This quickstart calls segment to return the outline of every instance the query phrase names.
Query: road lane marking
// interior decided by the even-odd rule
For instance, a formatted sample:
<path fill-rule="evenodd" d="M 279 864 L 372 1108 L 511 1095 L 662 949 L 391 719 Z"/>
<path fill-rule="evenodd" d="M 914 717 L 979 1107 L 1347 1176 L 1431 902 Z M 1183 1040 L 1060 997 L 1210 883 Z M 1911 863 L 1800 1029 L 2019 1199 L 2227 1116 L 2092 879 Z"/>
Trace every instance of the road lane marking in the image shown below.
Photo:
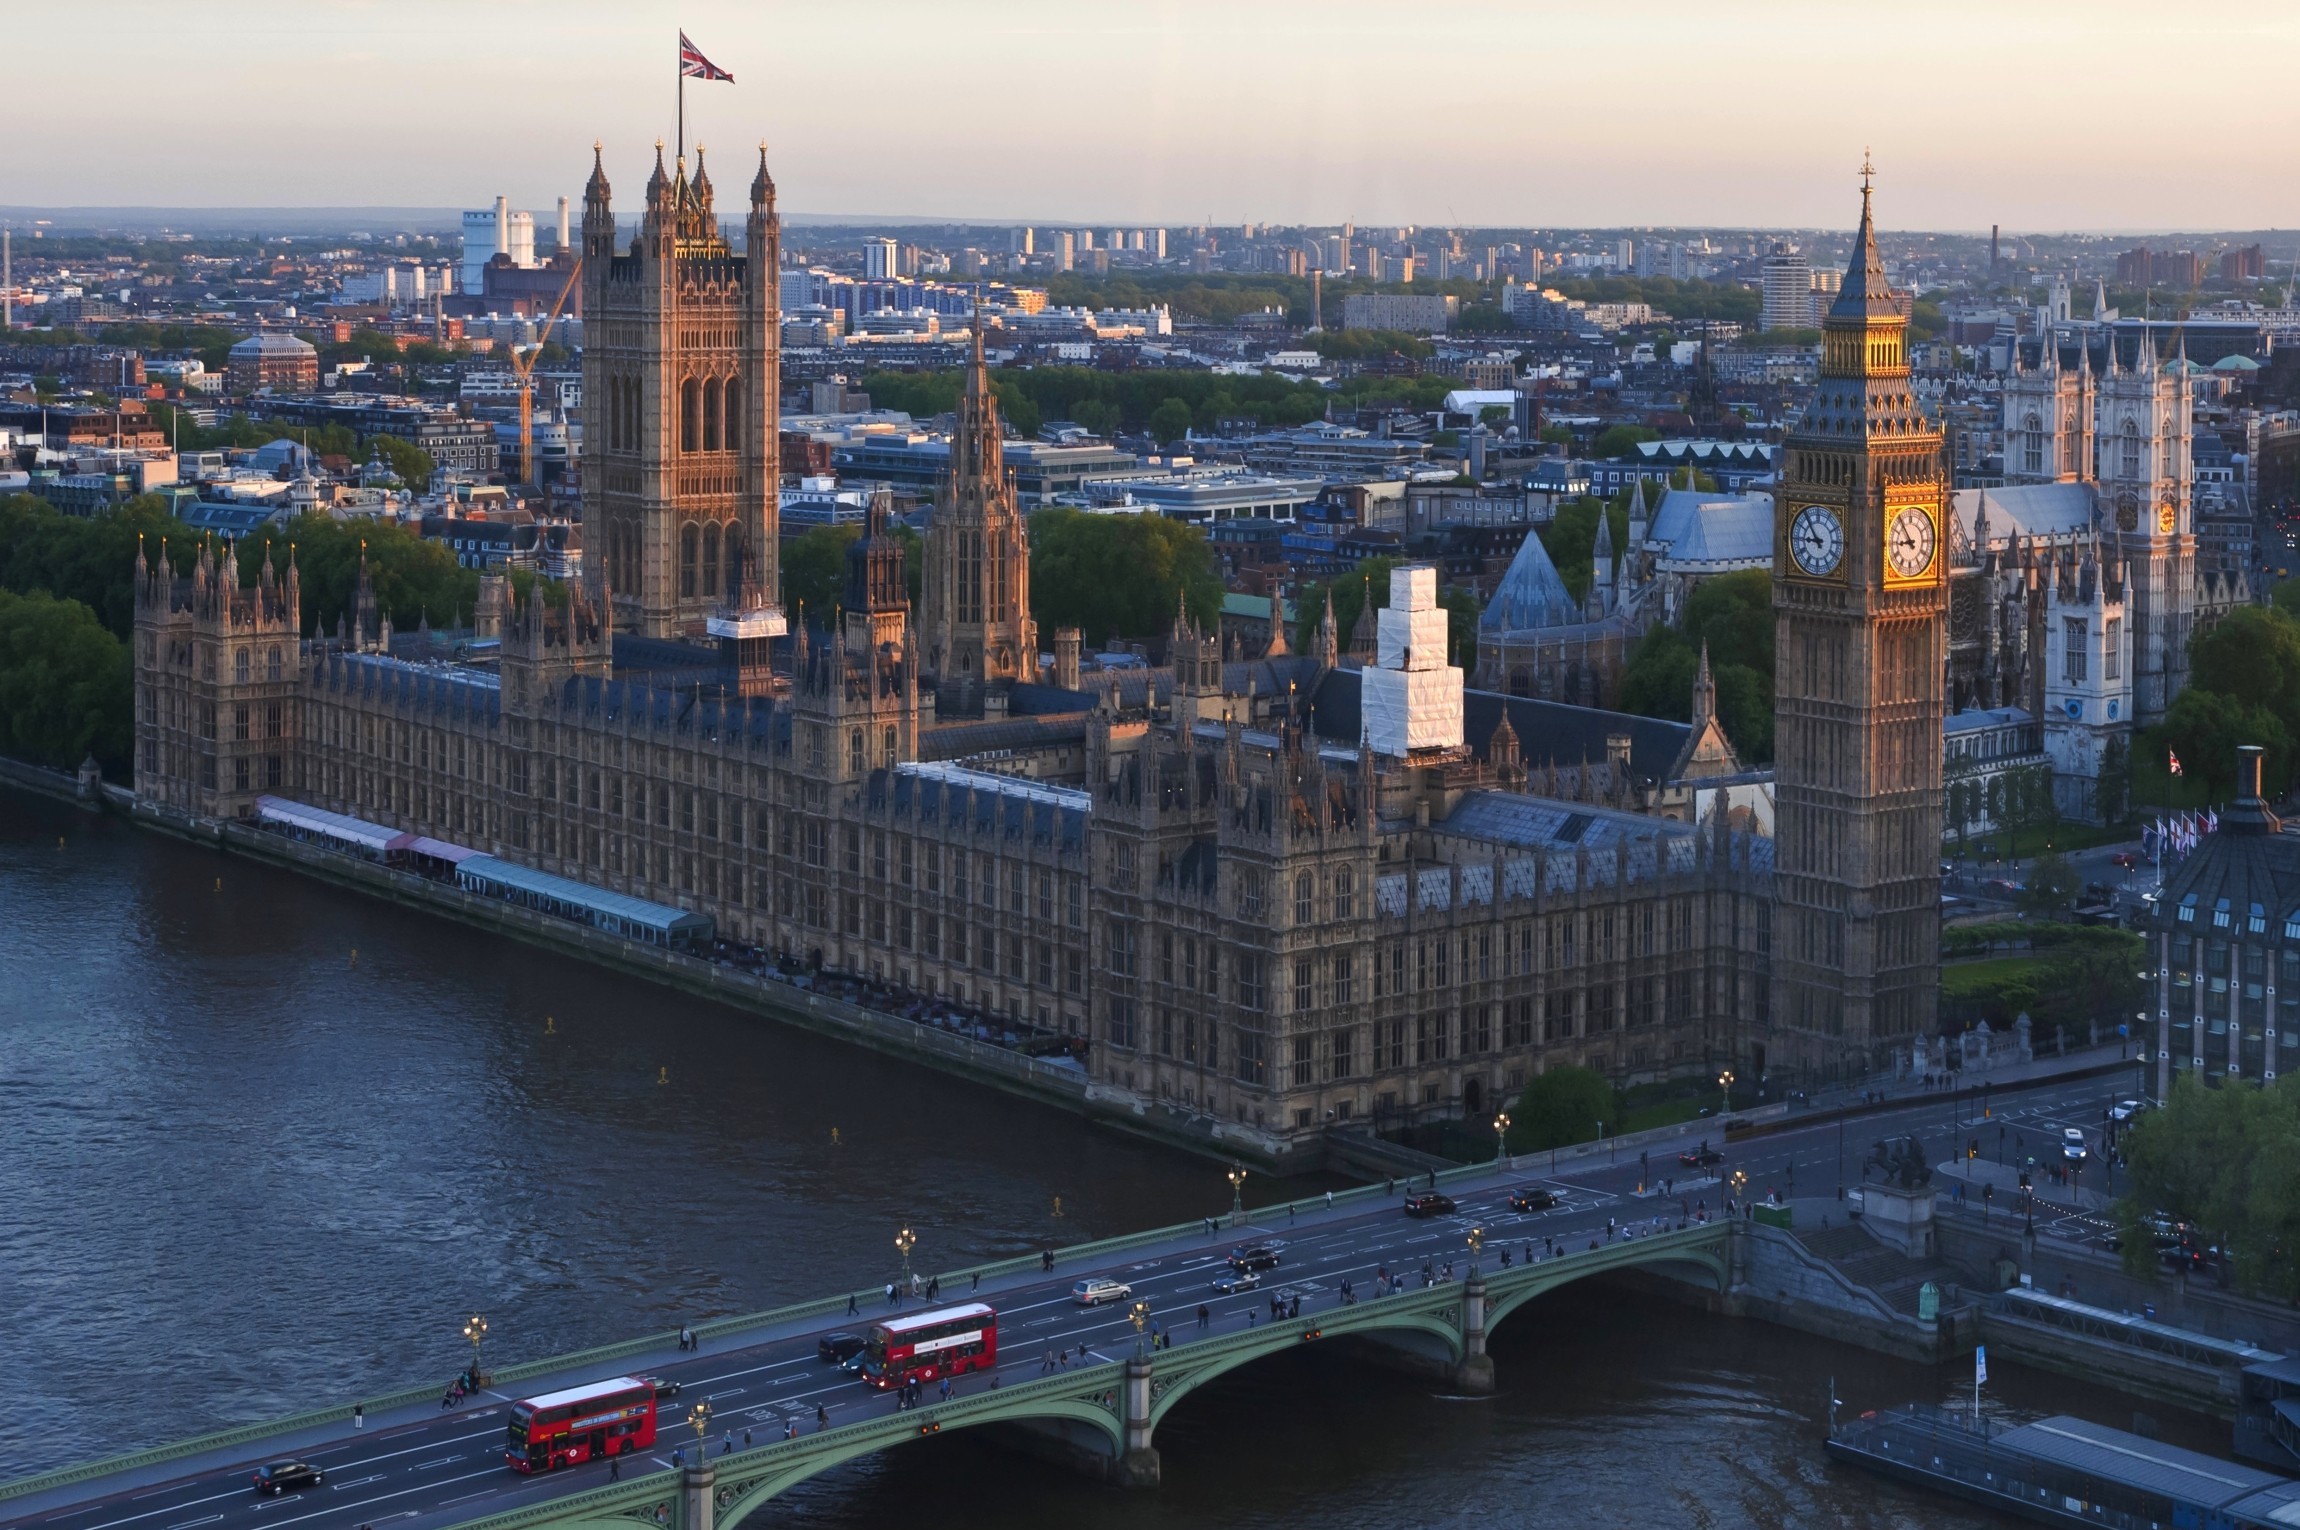
<path fill-rule="evenodd" d="M 368 1476 L 354 1479 L 344 1482 L 329 1484 L 331 1491 L 340 1491 L 384 1479 L 384 1474 L 378 1473 Z"/>
<path fill-rule="evenodd" d="M 506 1469 L 498 1467 L 437 1482 L 430 1481 L 408 1488 L 380 1495 L 361 1502 L 361 1507 L 411 1493 L 420 1492 L 456 1481 L 469 1480 Z M 340 1508 L 323 1509 L 287 1520 L 271 1522 L 278 1525 L 292 1524 L 327 1514 L 342 1512 Z"/>
<path fill-rule="evenodd" d="M 226 1492 L 163 1507 L 84 1528 L 84 1530 L 109 1530 L 113 1527 L 162 1514 L 177 1512 L 184 1508 L 192 1507 L 226 1498 L 243 1496 L 250 1490 L 243 1486 Z"/>
<path fill-rule="evenodd" d="M 722 1398 L 742 1395 L 747 1389 L 743 1387 L 733 1388 L 707 1394 L 703 1400 L 709 1402 L 715 1402 Z"/>
<path fill-rule="evenodd" d="M 464 1459 L 461 1455 L 439 1458 L 429 1462 L 413 1464 L 407 1470 L 414 1472 L 427 1471 L 436 1467 Z"/>
<path fill-rule="evenodd" d="M 490 1496 L 501 1489 L 491 1488 L 441 1501 L 439 1507 L 444 1507 L 479 1497 Z"/>

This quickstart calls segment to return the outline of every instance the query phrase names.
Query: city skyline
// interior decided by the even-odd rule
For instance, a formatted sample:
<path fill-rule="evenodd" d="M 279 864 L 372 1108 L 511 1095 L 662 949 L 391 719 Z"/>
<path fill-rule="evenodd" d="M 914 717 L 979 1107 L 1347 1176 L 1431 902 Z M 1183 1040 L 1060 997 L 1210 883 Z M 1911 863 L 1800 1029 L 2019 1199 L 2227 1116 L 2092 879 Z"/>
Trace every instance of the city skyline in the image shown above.
<path fill-rule="evenodd" d="M 902 2 L 881 9 L 878 36 L 924 43 L 876 50 L 832 17 L 789 9 L 556 7 L 546 34 L 519 8 L 470 12 L 421 1 L 405 8 L 336 5 L 313 16 L 272 3 L 241 4 L 236 26 L 134 3 L 106 49 L 106 109 L 88 112 L 84 73 L 47 69 L 22 76 L 0 122 L 27 155 L 9 200 L 30 207 L 174 208 L 481 205 L 500 191 L 526 207 L 576 192 L 593 138 L 606 140 L 610 175 L 640 176 L 655 137 L 675 134 L 672 59 L 680 26 L 737 78 L 688 92 L 688 138 L 736 152 L 768 138 L 786 207 L 822 219 L 1191 224 L 1251 221 L 1503 227 L 1833 227 L 1864 145 L 1874 151 L 1902 229 L 2138 232 L 2288 224 L 2261 162 L 2212 145 L 2289 138 L 2289 103 L 2224 95 L 2200 125 L 2170 88 L 2135 81 L 2129 89 L 2162 104 L 2163 128 L 2106 142 L 2101 129 L 2142 51 L 2154 80 L 2210 77 L 2230 55 L 2269 56 L 2300 41 L 2300 19 L 2162 17 L 2135 4 L 2006 15 L 1967 4 L 1924 33 L 1795 0 L 1729 16 L 1670 5 L 1632 33 L 1606 17 L 1485 11 L 1451 31 L 1397 26 L 1369 7 L 1261 7 L 1246 17 L 1187 2 L 1144 18 L 1081 16 L 1033 2 L 978 7 L 975 25 L 941 35 L 948 14 Z M 187 131 L 187 104 L 218 93 L 278 114 L 232 112 L 258 130 Z M 76 46 L 67 14 L 43 11 L 16 24 L 29 57 Z M 2038 61 L 1996 69 L 1972 61 L 1977 34 L 2007 58 Z M 955 121 L 971 142 L 963 157 L 946 148 Z M 1606 67 L 1626 41 L 1633 68 Z"/>

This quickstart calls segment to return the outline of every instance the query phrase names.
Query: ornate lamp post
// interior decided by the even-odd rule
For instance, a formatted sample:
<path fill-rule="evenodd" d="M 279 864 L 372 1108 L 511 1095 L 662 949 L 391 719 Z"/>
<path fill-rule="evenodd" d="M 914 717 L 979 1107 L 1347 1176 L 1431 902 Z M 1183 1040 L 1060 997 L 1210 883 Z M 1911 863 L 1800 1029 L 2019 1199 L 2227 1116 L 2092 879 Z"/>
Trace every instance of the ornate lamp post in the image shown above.
<path fill-rule="evenodd" d="M 696 1434 L 697 1446 L 697 1465 L 708 1464 L 707 1439 L 712 1413 L 710 1403 L 706 1400 L 697 1402 L 689 1413 L 687 1421 Z"/>
<path fill-rule="evenodd" d="M 1140 1359 L 1145 1357 L 1145 1333 L 1149 1318 L 1150 1310 L 1147 1301 L 1137 1300 L 1132 1305 L 1129 1311 L 1129 1317 L 1136 1334 L 1136 1358 Z"/>
<path fill-rule="evenodd" d="M 1730 1089 L 1735 1080 L 1735 1074 L 1729 1069 L 1725 1069 L 1719 1074 L 1718 1082 L 1721 1092 L 1721 1111 L 1728 1115 L 1731 1111 L 1730 1098 Z"/>
<path fill-rule="evenodd" d="M 1485 1237 L 1482 1227 L 1473 1226 L 1465 1236 L 1470 1255 L 1469 1264 L 1469 1275 L 1474 1278 L 1479 1274 L 1478 1260 Z"/>
<path fill-rule="evenodd" d="M 1233 1203 L 1232 1216 L 1233 1226 L 1243 1225 L 1242 1188 L 1249 1174 L 1241 1166 L 1234 1164 L 1226 1176 L 1233 1191 Z"/>
<path fill-rule="evenodd" d="M 903 1262 L 903 1269 L 901 1290 L 906 1294 L 911 1290 L 913 1282 L 911 1254 L 916 1242 L 916 1235 L 907 1227 L 898 1231 L 894 1241 Z"/>
<path fill-rule="evenodd" d="M 473 1314 L 467 1321 L 462 1330 L 463 1336 L 473 1349 L 473 1358 L 471 1366 L 472 1380 L 476 1387 L 480 1376 L 481 1347 L 488 1330 L 487 1322 L 482 1315 Z"/>
<path fill-rule="evenodd" d="M 1747 1176 L 1744 1170 L 1736 1169 L 1732 1174 L 1729 1181 L 1733 1190 L 1734 1199 L 1738 1201 L 1744 1196 L 1747 1180 Z"/>
<path fill-rule="evenodd" d="M 1506 1135 L 1511 1125 L 1511 1118 L 1505 1111 L 1496 1115 L 1493 1126 L 1497 1139 L 1497 1165 L 1506 1168 L 1510 1166 L 1506 1144 Z"/>

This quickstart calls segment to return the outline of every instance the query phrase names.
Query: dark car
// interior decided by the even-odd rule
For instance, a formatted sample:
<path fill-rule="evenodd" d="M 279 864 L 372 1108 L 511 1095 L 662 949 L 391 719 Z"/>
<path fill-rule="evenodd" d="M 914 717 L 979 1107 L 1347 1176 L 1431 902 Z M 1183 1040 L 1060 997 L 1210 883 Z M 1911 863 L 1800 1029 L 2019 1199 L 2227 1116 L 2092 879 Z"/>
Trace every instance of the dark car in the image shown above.
<path fill-rule="evenodd" d="M 1552 1191 L 1539 1187 L 1526 1187 L 1512 1192 L 1508 1198 L 1508 1204 L 1512 1210 L 1523 1212 L 1543 1211 L 1553 1209 L 1561 1204 L 1560 1198 Z"/>
<path fill-rule="evenodd" d="M 320 1485 L 324 1479 L 323 1469 L 313 1464 L 293 1460 L 270 1463 L 260 1467 L 253 1473 L 252 1479 L 257 1491 L 274 1496 Z"/>
<path fill-rule="evenodd" d="M 1724 1154 L 1704 1144 L 1699 1147 L 1681 1152 L 1678 1156 L 1678 1160 L 1681 1165 L 1688 1168 L 1702 1168 L 1722 1162 Z"/>
<path fill-rule="evenodd" d="M 681 1382 L 658 1376 L 642 1377 L 653 1391 L 658 1400 L 665 1400 L 677 1397 L 681 1390 Z"/>
<path fill-rule="evenodd" d="M 1405 1215 L 1418 1218 L 1455 1213 L 1457 1204 L 1448 1196 L 1432 1190 L 1409 1195 L 1404 1202 Z"/>
<path fill-rule="evenodd" d="M 840 1331 L 825 1335 L 818 1340 L 818 1359 L 824 1363 L 837 1364 L 843 1363 L 865 1347 L 865 1339 L 860 1335 L 852 1332 Z"/>
<path fill-rule="evenodd" d="M 1269 1270 L 1277 1267 L 1281 1261 L 1278 1249 L 1262 1244 L 1242 1246 L 1233 1250 L 1228 1257 L 1228 1264 L 1235 1271 L 1244 1272 Z"/>

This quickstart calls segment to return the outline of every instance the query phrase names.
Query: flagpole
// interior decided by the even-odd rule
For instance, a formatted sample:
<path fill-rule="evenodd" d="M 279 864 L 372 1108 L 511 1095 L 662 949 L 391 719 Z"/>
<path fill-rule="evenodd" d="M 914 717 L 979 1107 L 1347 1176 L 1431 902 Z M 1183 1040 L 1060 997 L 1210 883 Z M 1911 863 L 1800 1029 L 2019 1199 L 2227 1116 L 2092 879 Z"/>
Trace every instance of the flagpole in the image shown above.
<path fill-rule="evenodd" d="M 683 33 L 676 63 L 678 98 L 677 121 L 677 156 L 683 162 L 684 120 L 685 43 Z"/>

